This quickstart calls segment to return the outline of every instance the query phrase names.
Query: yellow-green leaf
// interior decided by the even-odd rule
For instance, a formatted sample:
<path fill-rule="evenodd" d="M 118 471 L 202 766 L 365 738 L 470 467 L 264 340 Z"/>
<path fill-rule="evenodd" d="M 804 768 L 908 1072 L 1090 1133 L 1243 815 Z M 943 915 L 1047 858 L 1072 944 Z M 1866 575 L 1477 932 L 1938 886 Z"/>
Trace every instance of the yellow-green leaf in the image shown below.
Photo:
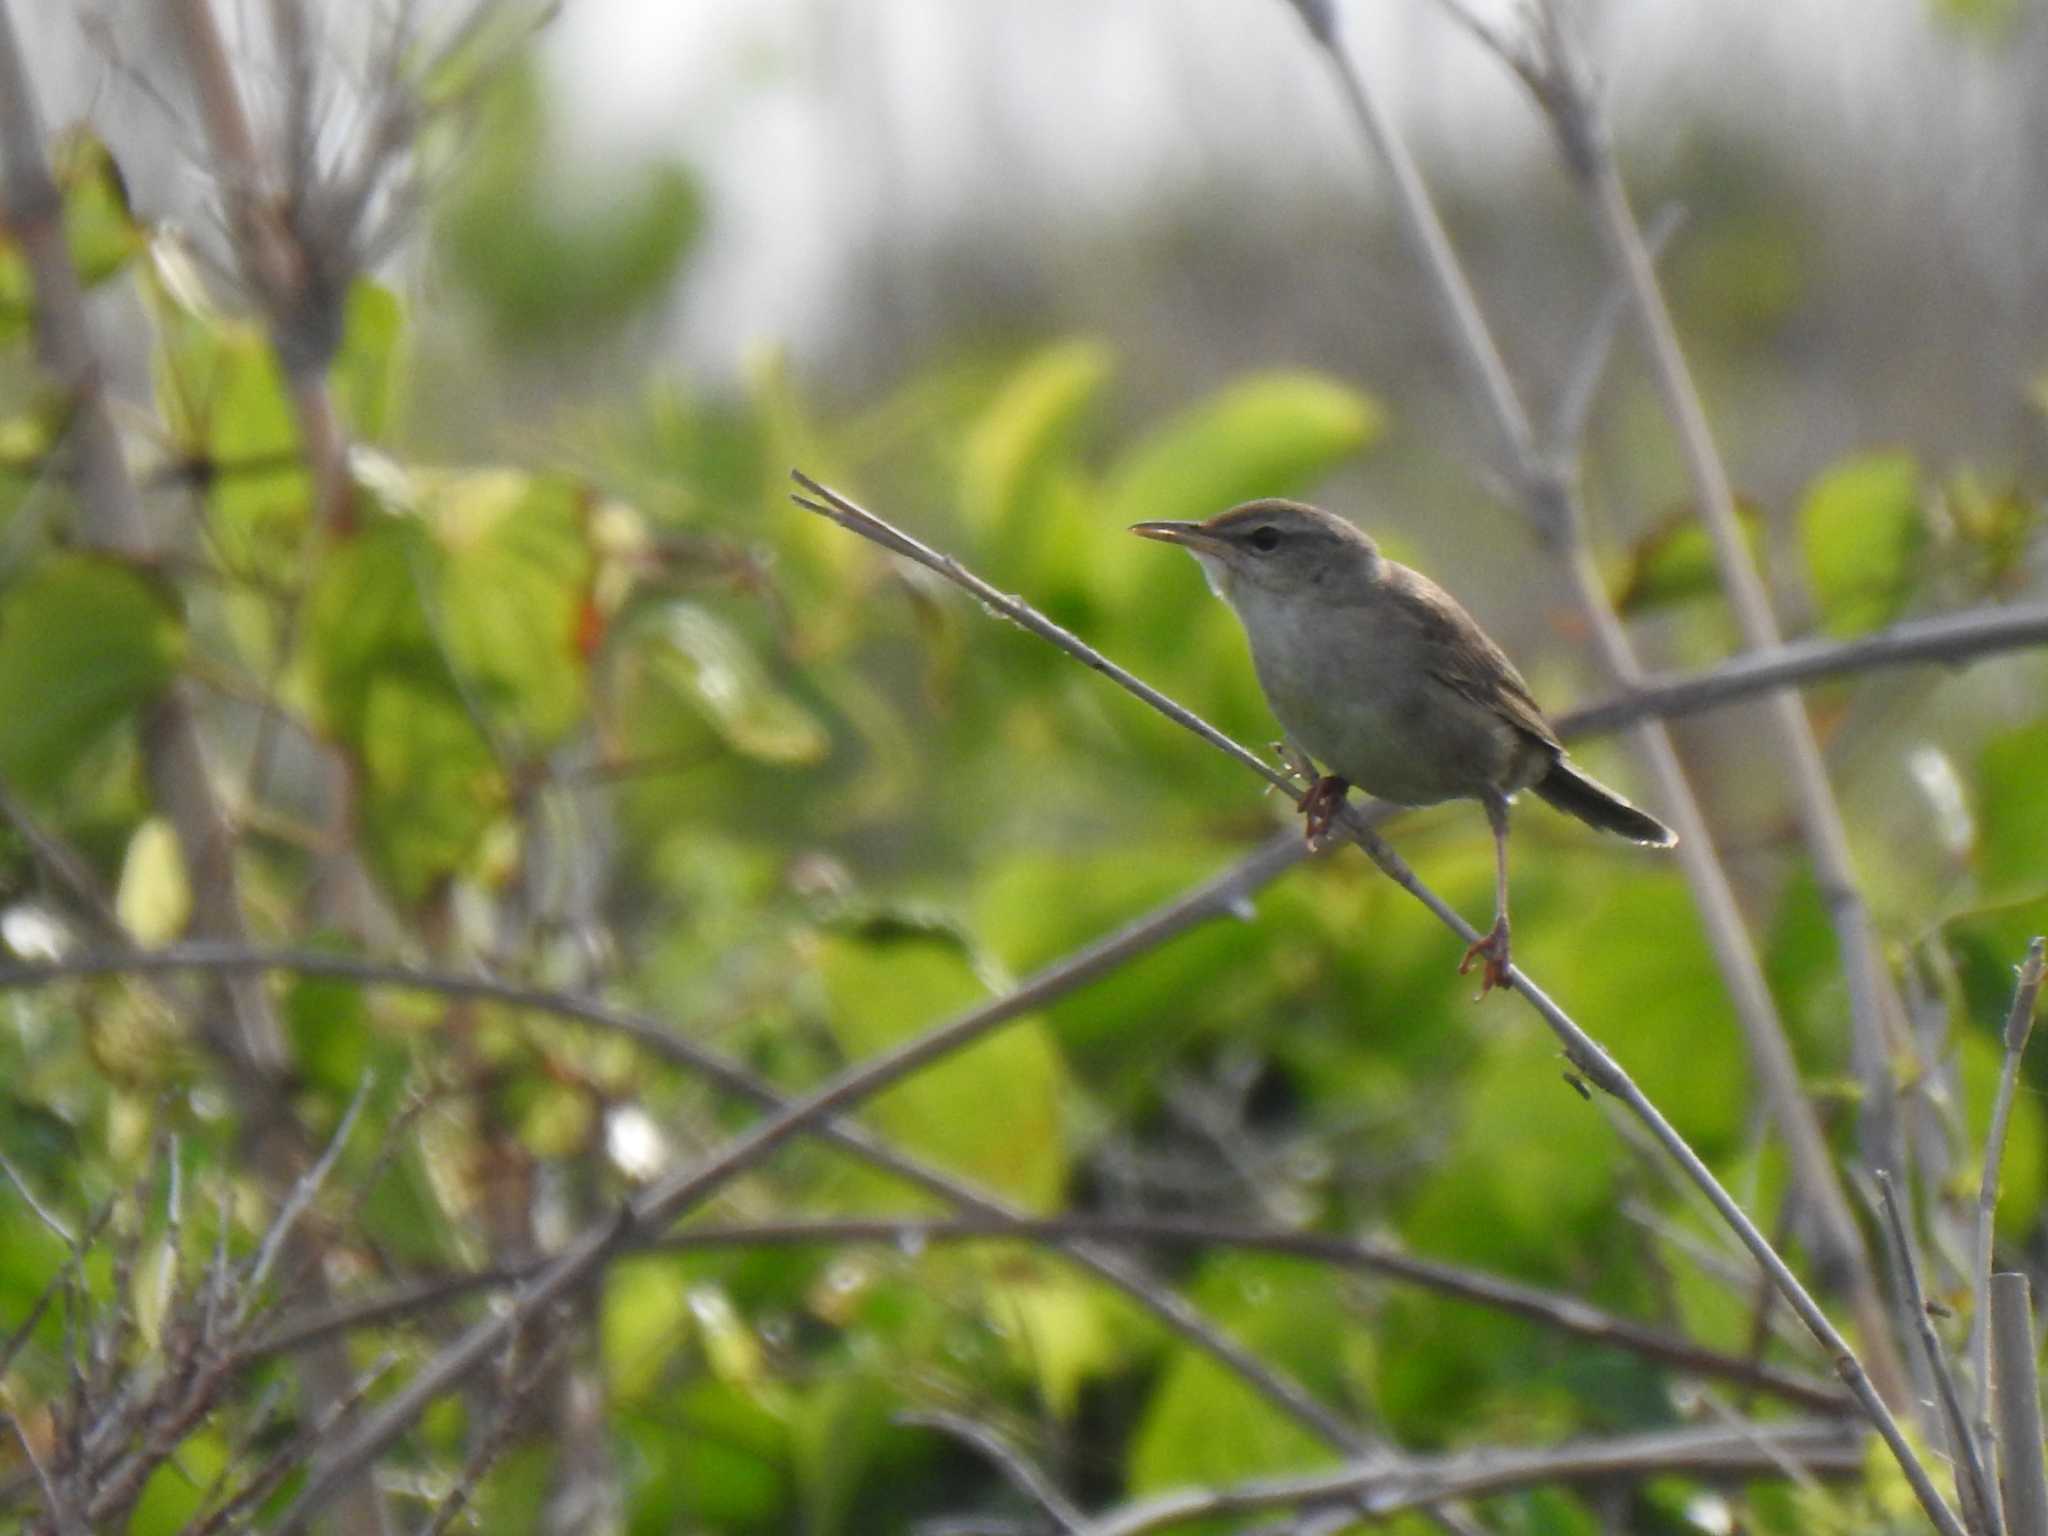
<path fill-rule="evenodd" d="M 1069 340 L 1039 351 L 1016 370 L 967 431 L 961 469 L 962 515 L 982 529 L 1003 529 L 1029 508 L 1034 493 L 1070 441 L 1075 420 L 1098 395 L 1112 368 L 1108 348 L 1091 340 Z"/>
<path fill-rule="evenodd" d="M 876 1097 L 868 1113 L 897 1143 L 921 1152 L 937 1163 L 1005 1192 L 1032 1209 L 1052 1209 L 1064 1182 L 1065 1158 L 1059 1105 L 1064 1078 L 1056 1047 L 1041 1020 L 1029 1017 L 1008 1022 L 999 1031 Z M 826 937 L 819 958 L 835 1036 L 853 1059 L 872 1055 L 958 1011 L 986 1000 L 987 988 L 958 941 L 930 929 L 876 922 Z"/>
<path fill-rule="evenodd" d="M 170 942 L 182 932 L 191 912 L 191 891 L 176 833 L 167 819 L 159 816 L 145 820 L 129 840 L 116 895 L 116 911 L 124 928 L 142 947 L 156 947 Z"/>
<path fill-rule="evenodd" d="M 1687 507 L 1668 517 L 1637 540 L 1606 584 L 1617 610 L 1629 615 L 1668 604 L 1714 595 L 1722 588 L 1712 540 L 1693 508 Z M 1764 548 L 1764 521 L 1760 507 L 1745 498 L 1737 502 L 1737 515 L 1751 559 L 1761 567 Z"/>
<path fill-rule="evenodd" d="M 1898 615 L 1909 595 L 1927 533 L 1919 467 L 1912 455 L 1896 451 L 1871 453 L 1847 459 L 1826 471 L 1809 489 L 1800 511 L 1800 526 L 1808 573 L 1819 608 L 1822 628 L 1835 635 L 1852 634 L 1880 626 Z"/>

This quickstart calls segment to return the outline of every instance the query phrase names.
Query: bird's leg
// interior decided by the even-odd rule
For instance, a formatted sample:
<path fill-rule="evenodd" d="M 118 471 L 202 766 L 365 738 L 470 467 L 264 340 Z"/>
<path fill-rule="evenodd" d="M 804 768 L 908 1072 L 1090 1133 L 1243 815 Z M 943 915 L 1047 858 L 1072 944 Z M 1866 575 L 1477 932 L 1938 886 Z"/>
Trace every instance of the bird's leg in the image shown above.
<path fill-rule="evenodd" d="M 1349 787 L 1347 780 L 1334 775 L 1325 775 L 1315 779 L 1301 801 L 1300 807 L 1305 817 L 1305 833 L 1307 845 L 1311 852 L 1317 851 L 1345 801 Z"/>
<path fill-rule="evenodd" d="M 1489 990 L 1507 985 L 1510 959 L 1509 927 L 1508 852 L 1509 815 L 1506 796 L 1496 793 L 1486 796 L 1485 804 L 1496 848 L 1496 900 L 1493 926 L 1485 935 L 1468 947 L 1458 971 L 1461 975 L 1470 971 L 1476 958 L 1484 958 L 1479 997 L 1483 998 Z"/>

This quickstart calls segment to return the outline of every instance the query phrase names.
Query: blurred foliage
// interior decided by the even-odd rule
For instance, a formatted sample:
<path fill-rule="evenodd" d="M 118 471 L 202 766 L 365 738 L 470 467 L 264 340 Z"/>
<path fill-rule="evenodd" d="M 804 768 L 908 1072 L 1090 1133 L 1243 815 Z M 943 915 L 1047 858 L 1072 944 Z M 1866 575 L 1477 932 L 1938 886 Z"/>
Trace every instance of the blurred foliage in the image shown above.
<path fill-rule="evenodd" d="M 437 466 L 412 450 L 414 316 L 395 291 L 360 280 L 331 384 L 355 441 L 352 516 L 316 527 L 290 402 L 261 329 L 215 306 L 170 237 L 136 228 L 105 153 L 73 145 L 64 172 L 73 259 L 97 282 L 131 267 L 147 313 L 161 515 L 192 524 L 185 555 L 145 571 L 79 552 L 60 525 L 11 527 L 0 600 L 0 772 L 47 832 L 76 846 L 138 941 L 174 938 L 194 894 L 148 780 L 151 706 L 176 681 L 203 699 L 257 939 L 474 966 L 641 1005 L 785 1089 L 799 1089 L 980 1001 L 1214 873 L 1285 819 L 1240 770 L 1040 644 L 787 501 L 791 465 L 853 488 L 1250 743 L 1273 736 L 1234 625 L 1190 563 L 1123 533 L 1138 518 L 1202 516 L 1249 495 L 1306 494 L 1380 444 L 1388 409 L 1352 382 L 1302 369 L 1263 371 L 1134 421 L 1118 396 L 1116 355 L 1092 337 L 934 363 L 862 409 L 823 415 L 772 358 L 731 396 L 666 382 L 569 428 L 558 456 Z M 864 1127 L 1028 1210 L 1150 1211 L 1400 1238 L 1418 1250 L 1656 1319 L 1738 1352 L 1759 1326 L 1722 1240 L 1571 1085 L 1551 1037 L 1508 1003 L 1474 1009 L 1443 929 L 1356 858 L 1297 869 L 1246 907 L 1053 1002 L 863 1108 Z M 996 1421 L 1064 1481 L 1100 1498 L 1327 1464 L 1330 1449 L 1122 1296 L 1032 1246 L 905 1241 L 865 1245 L 704 1245 L 614 1265 L 592 1304 L 608 1440 L 635 1531 L 878 1533 L 1012 1497 L 971 1452 L 894 1421 L 899 1408 L 946 1406 Z M 374 1088 L 322 1206 L 361 1291 L 524 1254 L 607 1212 L 637 1180 L 726 1136 L 750 1115 L 619 1038 L 532 1011 L 280 977 L 299 1114 L 324 1135 L 365 1078 Z M 1679 1422 L 1690 1390 L 1646 1363 L 1421 1290 L 1223 1249 L 1162 1264 L 1208 1316 L 1331 1406 L 1417 1449 L 1538 1441 Z M 1730 1008 L 1678 874 L 1531 809 L 1517 821 L 1517 953 L 1617 1054 L 1770 1229 L 1789 1219 Z M 248 1250 L 265 1221 L 263 1181 L 240 1161 L 244 1111 L 184 1009 L 143 984 L 96 980 L 11 998 L 0 1144 L 23 1179 L 72 1220 L 159 1166 L 170 1134 L 194 1205 L 223 1215 L 173 1232 L 160 1198 L 135 1217 L 167 1242 Z M 531 80 L 507 88 L 436 222 L 437 245 L 495 344 L 517 353 L 615 328 L 656 302 L 701 217 L 690 177 L 665 166 L 595 220 L 549 207 L 546 120 Z M 1893 944 L 1940 974 L 1948 1043 L 1928 1105 L 1963 1164 L 1981 1142 L 2012 962 L 2048 920 L 2048 705 L 2035 701 L 1963 766 L 1975 834 L 1951 880 L 1882 905 L 1908 915 Z M 1957 592 L 2006 591 L 2031 548 L 2038 497 L 1877 449 L 1823 469 L 1793 509 L 1749 508 L 1752 533 L 1790 517 L 1819 629 L 1854 635 Z M 1757 894 L 1775 986 L 1818 1094 L 1842 1073 L 1846 1001 L 1810 881 Z M 808 1143 L 741 1180 L 705 1214 L 716 1222 L 938 1211 L 934 1198 Z M 1617 601 L 1648 618 L 1714 598 L 1710 551 L 1689 516 L 1609 555 Z M 1484 912 L 1492 865 L 1476 811 L 1414 816 L 1394 836 L 1461 911 Z M 4 845 L 8 942 L 25 955 L 87 944 L 92 927 L 16 836 Z M 258 1410 L 207 1428 L 148 1486 L 129 1530 L 181 1530 Z M 1802 1489 L 1747 1501 L 1747 1530 L 1870 1529 L 1908 1520 L 1881 1477 L 1869 1491 Z M 2031 1064 L 2006 1165 L 2001 1241 L 2038 1245 L 2048 1133 Z M 64 1250 L 20 1200 L 0 1197 L 0 1322 L 27 1317 Z M 555 1470 L 539 1431 L 515 1443 L 476 1493 L 484 1529 L 534 1530 Z M 442 1404 L 413 1436 L 421 1490 L 446 1487 L 470 1450 L 479 1403 Z M 1499 1530 L 1603 1529 L 1576 1496 L 1546 1490 L 1487 1503 Z M 14 1402 L 64 1390 L 64 1333 L 52 1310 L 7 1379 Z M 27 377 L 25 277 L 0 248 L 0 336 Z M 1695 1530 L 1685 1484 L 1644 1490 L 1636 1529 Z M 1779 287 L 1743 284 L 1757 325 L 1799 280 L 1747 245 Z M 401 1322 L 361 1332 L 416 1359 L 435 1331 Z M 53 438 L 25 416 L 3 440 L 32 462 Z M 1924 1196 L 1952 1216 L 1972 1198 L 1962 1180 Z M 105 1299 L 124 1279 L 88 1265 L 79 1286 Z"/>
<path fill-rule="evenodd" d="M 631 182 L 551 212 L 561 190 L 551 171 L 558 158 L 550 138 L 545 98 L 531 73 L 517 69 L 503 76 L 490 94 L 458 178 L 437 211 L 439 245 L 453 275 L 483 310 L 497 339 L 524 349 L 594 344 L 665 293 L 701 222 L 700 196 L 694 178 L 680 164 L 654 163 L 632 168 Z"/>

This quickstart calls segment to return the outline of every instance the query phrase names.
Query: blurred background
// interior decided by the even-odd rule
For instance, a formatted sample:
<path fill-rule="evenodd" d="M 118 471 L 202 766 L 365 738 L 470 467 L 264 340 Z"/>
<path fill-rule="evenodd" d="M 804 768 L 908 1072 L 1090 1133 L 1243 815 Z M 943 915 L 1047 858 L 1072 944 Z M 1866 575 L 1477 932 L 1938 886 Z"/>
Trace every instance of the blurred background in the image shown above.
<path fill-rule="evenodd" d="M 1250 495 L 1300 494 L 1345 512 L 1464 599 L 1556 712 L 1609 694 L 1563 566 L 1530 532 L 1332 71 L 1284 0 L 574 0 L 562 5 L 221 5 L 218 19 L 271 183 L 368 187 L 347 221 L 291 226 L 335 286 L 338 340 L 323 382 L 347 445 L 347 507 L 325 510 L 278 318 L 257 288 L 189 69 L 189 4 L 13 4 L 46 125 L 79 143 L 59 167 L 121 427 L 180 598 L 175 621 L 78 575 L 65 489 L 23 470 L 1 484 L 0 773 L 18 794 L 4 934 L 21 955 L 76 953 L 93 932 L 29 825 L 72 845 L 134 939 L 180 938 L 194 906 L 137 721 L 165 676 L 190 678 L 235 834 L 247 936 L 616 997 L 792 1092 L 1006 986 L 1223 869 L 1288 819 L 1241 769 L 949 589 L 787 502 L 792 466 L 847 489 L 1256 747 L 1274 736 L 1233 623 L 1186 560 L 1123 535 L 1138 518 L 1204 517 Z M 2027 0 L 1587 4 L 1574 8 L 1644 220 L 1675 211 L 1659 268 L 1787 635 L 1842 638 L 1952 610 L 2041 601 L 2048 419 L 2048 20 Z M 1827 1369 L 1753 1294 L 1745 1262 L 1613 1124 L 1560 1084 L 1556 1042 L 1505 999 L 1474 1008 L 1452 938 L 1354 856 L 1324 860 L 878 1100 L 864 1122 L 902 1149 L 1025 1207 L 1363 1235 L 1614 1308 L 1728 1352 Z M 635 1258 L 587 1299 L 474 1493 L 483 1529 L 872 1532 L 1032 1513 L 982 1457 L 895 1415 L 938 1407 L 998 1427 L 1090 1508 L 1169 1486 L 1327 1464 L 1330 1449 L 1126 1299 L 1032 1245 L 818 1242 Z M 626 1042 L 522 1010 L 280 977 L 291 1108 L 315 1146 L 370 1074 L 321 1268 L 350 1296 L 537 1253 L 746 1122 L 741 1108 Z M 1807 697 L 1919 1053 L 1905 1065 L 1931 1289 L 1967 1312 L 1966 1233 L 2014 961 L 2048 919 L 2048 671 L 2027 653 L 1825 684 Z M 1427 1290 L 1229 1247 L 1157 1253 L 1163 1274 L 1319 1400 L 1414 1451 L 1698 1423 L 1722 1387 Z M 1516 820 L 1516 956 L 1608 1046 L 1797 1258 L 1801 1216 L 1685 884 L 1672 867 L 1533 808 Z M 1340 3 L 1344 41 L 1414 147 L 1535 416 L 1549 420 L 1613 286 L 1594 228 L 1525 89 L 1450 8 Z M 262 1203 L 235 1096 L 199 1025 L 206 996 L 109 981 L 12 994 L 3 1147 L 51 1202 L 80 1211 L 160 1171 L 173 1134 L 196 1178 Z M 1820 895 L 1753 705 L 1674 725 L 1833 1148 L 1857 1168 L 1846 990 Z M 1624 326 L 1576 447 L 1600 577 L 1652 668 L 1707 667 L 1738 649 L 1658 395 Z M 1483 1501 L 1479 1528 L 1531 1532 L 1909 1529 L 1896 1487 L 1877 1474 L 1845 1491 L 1652 1483 Z M 745 1176 L 701 1213 L 714 1225 L 938 1212 L 933 1197 L 806 1142 Z M 1475 922 L 1491 898 L 1485 821 L 1469 804 L 1403 818 L 1392 839 Z M 482 1388 L 409 1436 L 386 1495 L 431 1512 L 499 1418 Z M 2001 1253 L 2044 1259 L 2042 1076 L 2030 1068 L 2006 1157 Z M 5 396 L 25 467 L 54 439 L 30 355 L 14 247 Z M 11 1207 L 3 1325 L 25 1316 L 66 1251 Z M 482 1305 L 469 1301 L 356 1334 L 415 1362 Z M 9 1382 L 61 1422 L 62 1350 L 54 1315 Z M 162 1467 L 129 1530 L 185 1530 L 209 1506 Z M 286 1363 L 269 1361 L 213 1438 L 225 1465 Z M 1573 750 L 1640 800 L 1647 782 L 1619 740 Z M 131 671 L 74 718 L 35 703 L 107 675 Z M 171 1232 L 146 1204 L 131 1224 L 175 1256 L 209 1234 Z M 33 644 L 8 607 L 105 647 Z M 1520 6 L 1474 7 L 1512 33 Z"/>

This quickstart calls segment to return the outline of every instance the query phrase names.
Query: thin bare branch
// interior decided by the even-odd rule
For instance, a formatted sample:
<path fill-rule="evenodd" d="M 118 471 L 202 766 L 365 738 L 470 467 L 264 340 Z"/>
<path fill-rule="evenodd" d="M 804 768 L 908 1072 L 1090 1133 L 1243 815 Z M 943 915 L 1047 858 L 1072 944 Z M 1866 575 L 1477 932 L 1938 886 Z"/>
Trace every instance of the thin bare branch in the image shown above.
<path fill-rule="evenodd" d="M 1311 1512 L 1339 1500 L 1356 1500 L 1370 1518 L 1384 1518 L 1424 1503 L 1462 1497 L 1485 1497 L 1534 1486 L 1662 1475 L 1764 1478 L 1780 1476 L 1789 1463 L 1817 1476 L 1854 1477 L 1860 1470 L 1861 1438 L 1836 1421 L 1792 1422 L 1654 1432 L 1533 1451 L 1492 1448 L 1414 1460 L 1400 1468 L 1371 1464 L 1306 1476 L 1264 1479 L 1224 1487 L 1193 1489 L 1158 1496 L 1107 1514 L 1082 1528 L 1085 1536 L 1140 1536 L 1197 1520 L 1283 1508 Z"/>
<path fill-rule="evenodd" d="M 10 1401 L 10 1410 L 5 1416 L 42 1491 L 52 1524 L 59 1536 L 89 1536 L 89 1528 L 66 1491 L 58 1486 L 38 1452 L 26 1427 L 12 1410 Z"/>
<path fill-rule="evenodd" d="M 1995 1492 L 1986 1474 L 1977 1436 L 1973 1433 L 1946 1353 L 1933 1324 L 1915 1260 L 1912 1241 L 1892 1178 L 1886 1170 L 1874 1170 L 1882 1207 L 1898 1256 L 1908 1305 L 1935 1384 L 1943 1434 L 1949 1444 L 1959 1501 L 1966 1522 L 1972 1530 L 1998 1536 L 2002 1529 Z"/>
<path fill-rule="evenodd" d="M 1078 1215 L 1047 1217 L 970 1216 L 942 1219 L 905 1215 L 698 1226 L 635 1245 L 642 1251 L 697 1251 L 707 1249 L 866 1243 L 889 1245 L 1018 1240 L 1102 1249 L 1138 1244 L 1263 1252 L 1380 1276 L 1521 1318 L 1604 1347 L 1620 1349 L 1697 1376 L 1721 1379 L 1823 1412 L 1854 1413 L 1858 1407 L 1840 1386 L 1821 1378 L 1715 1350 L 1571 1296 L 1410 1253 L 1392 1244 L 1313 1233 L 1261 1229 L 1181 1218 Z M 404 1319 L 486 1289 L 514 1286 L 537 1272 L 538 1264 L 432 1277 L 395 1286 L 387 1292 L 286 1318 L 248 1349 L 251 1357 L 286 1352 L 331 1334 Z"/>
<path fill-rule="evenodd" d="M 1910 664 L 1954 665 L 1996 652 L 2048 645 L 2048 603 L 1985 608 L 1903 623 L 1846 641 L 1811 639 L 1745 652 L 1694 674 L 1673 677 L 1644 673 L 1622 693 L 1609 700 L 1564 714 L 1555 722 L 1563 736 L 1597 735 L 1641 719 L 1678 717 L 1734 703 L 1780 687 Z"/>
<path fill-rule="evenodd" d="M 2004 1517 L 2009 1536 L 2048 1536 L 2048 1468 L 2044 1468 L 2042 1420 L 2029 1279 L 2024 1273 L 2002 1272 L 1992 1276 L 1990 1294 L 1996 1407 Z"/>
<path fill-rule="evenodd" d="M 1059 1532 L 1072 1533 L 1082 1530 L 1087 1518 L 1040 1469 L 992 1428 L 963 1415 L 933 1410 L 900 1412 L 894 1421 L 904 1426 L 930 1429 L 967 1444 L 991 1461 L 1011 1484 L 1038 1506 Z"/>
<path fill-rule="evenodd" d="M 264 1283 L 288 1237 L 334 1167 L 362 1109 L 375 1078 L 366 1071 L 321 1156 L 300 1176 L 279 1206 L 241 1280 L 242 1297 L 229 1323 L 230 1330 L 239 1330 L 250 1308 L 254 1306 Z"/>
<path fill-rule="evenodd" d="M 0 1171 L 14 1187 L 37 1218 L 68 1247 L 74 1247 L 78 1239 L 63 1222 L 40 1201 L 26 1180 L 4 1155 L 0 1155 Z"/>
<path fill-rule="evenodd" d="M 976 597 L 991 611 L 1049 642 L 1256 773 L 1277 788 L 1298 799 L 1302 789 L 1290 775 L 1117 664 L 1024 601 L 989 584 L 952 557 L 934 549 L 797 469 L 790 476 L 807 494 L 791 494 L 794 503 L 937 574 Z"/>
<path fill-rule="evenodd" d="M 2031 1033 L 2048 957 L 2048 940 L 2039 935 L 2032 940 L 2017 973 L 2015 990 L 2004 1031 L 2004 1053 L 2000 1078 L 1987 1135 L 1976 1212 L 1973 1278 L 1974 1306 L 1969 1346 L 1977 1397 L 1975 1423 L 1981 1440 L 1988 1446 L 1991 1437 L 1990 1284 L 1992 1274 L 1994 1225 L 2007 1129 L 2023 1056 Z"/>
<path fill-rule="evenodd" d="M 1824 1274 L 1847 1288 L 1877 1386 L 1889 1401 L 1903 1398 L 1903 1379 L 1875 1275 L 1730 883 L 1703 813 L 1667 731 L 1653 724 L 1637 729 L 1633 740 L 1656 784 L 1658 809 L 1680 834 L 1677 855 L 1745 1037 L 1753 1069 L 1787 1146 L 1797 1186 L 1813 1212 L 1812 1239 Z M 1508 450 L 1510 474 L 1535 533 L 1563 551 L 1598 652 L 1617 684 L 1634 689 L 1643 678 L 1640 662 L 1595 570 L 1573 477 L 1559 458 L 1543 450 L 1416 163 L 1331 26 L 1309 29 L 1331 64 L 1361 132 L 1388 171 L 1398 218 L 1411 240 L 1458 356 Z M 1528 72 L 1535 53 L 1518 46 L 1504 56 L 1547 101 L 1541 82 Z"/>
<path fill-rule="evenodd" d="M 1611 266 L 1629 296 L 1655 381 L 1680 446 L 1726 595 L 1748 648 L 1762 651 L 1782 643 L 1776 620 L 1738 518 L 1733 489 L 1621 176 L 1602 102 L 1556 0 L 1539 0 L 1536 32 L 1543 82 L 1532 92 L 1550 120 L 1570 169 L 1582 190 Z M 1864 1092 L 1859 1115 L 1864 1158 L 1871 1167 L 1903 1167 L 1892 1059 L 1902 1009 L 1857 880 L 1852 852 L 1811 724 L 1794 693 L 1771 694 L 1766 713 L 1795 797 L 1799 820 L 1839 948 L 1850 997 L 1852 1065 Z"/>
<path fill-rule="evenodd" d="M 1629 296 L 1618 283 L 1610 287 L 1594 317 L 1553 412 L 1548 442 L 1549 451 L 1560 463 L 1575 460 L 1603 380 L 1614 341 L 1628 312 Z M 1669 203 L 1657 214 L 1644 236 L 1653 261 L 1660 258 L 1665 247 L 1685 220 L 1682 206 Z M 1439 0 L 1445 5 L 1456 5 L 1458 0 Z"/>

